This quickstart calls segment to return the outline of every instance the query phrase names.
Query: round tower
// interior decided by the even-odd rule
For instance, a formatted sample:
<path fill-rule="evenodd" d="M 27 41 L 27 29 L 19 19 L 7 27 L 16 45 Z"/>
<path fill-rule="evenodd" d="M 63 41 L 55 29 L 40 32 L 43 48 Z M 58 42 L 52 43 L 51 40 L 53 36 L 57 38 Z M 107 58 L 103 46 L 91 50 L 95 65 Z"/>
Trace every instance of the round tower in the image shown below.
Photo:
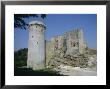
<path fill-rule="evenodd" d="M 42 69 L 45 67 L 45 31 L 46 27 L 44 23 L 40 21 L 33 21 L 29 23 L 29 34 L 28 49 L 28 53 L 27 66 L 28 68 L 32 68 L 33 70 Z"/>

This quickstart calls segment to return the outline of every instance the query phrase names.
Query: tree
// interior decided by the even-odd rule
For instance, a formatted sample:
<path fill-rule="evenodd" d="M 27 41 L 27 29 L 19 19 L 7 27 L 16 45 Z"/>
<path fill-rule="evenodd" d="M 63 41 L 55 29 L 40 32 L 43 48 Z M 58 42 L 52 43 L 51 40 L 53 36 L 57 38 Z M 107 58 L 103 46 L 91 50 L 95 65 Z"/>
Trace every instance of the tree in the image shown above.
<path fill-rule="evenodd" d="M 33 17 L 39 17 L 39 15 L 37 14 L 14 14 L 14 28 L 18 28 L 25 29 L 26 31 L 26 26 L 28 26 L 28 22 L 27 24 L 24 19 L 26 18 Z M 46 16 L 46 14 L 42 14 L 41 13 L 40 18 L 44 19 Z"/>
<path fill-rule="evenodd" d="M 26 66 L 27 64 L 27 57 L 28 49 L 26 48 L 22 48 L 24 49 L 21 49 L 17 51 L 14 52 L 14 66 L 17 67 Z"/>

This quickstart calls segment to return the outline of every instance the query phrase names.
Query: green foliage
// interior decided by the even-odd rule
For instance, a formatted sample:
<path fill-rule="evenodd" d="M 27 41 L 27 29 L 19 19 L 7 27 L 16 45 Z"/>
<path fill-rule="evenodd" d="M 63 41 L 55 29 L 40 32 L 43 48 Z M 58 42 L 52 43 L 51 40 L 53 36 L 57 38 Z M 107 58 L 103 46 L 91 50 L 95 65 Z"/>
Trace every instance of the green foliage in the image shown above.
<path fill-rule="evenodd" d="M 17 76 L 62 76 L 62 75 L 58 73 L 59 72 L 53 70 L 49 68 L 42 69 L 38 70 L 33 70 L 29 68 L 24 68 L 21 66 L 26 66 L 27 64 L 27 55 L 28 49 L 26 48 L 22 49 L 19 50 L 14 52 L 14 75 Z"/>
<path fill-rule="evenodd" d="M 28 26 L 28 22 L 27 24 L 26 21 L 24 19 L 32 17 L 37 18 L 38 18 L 39 15 L 37 14 L 14 14 L 14 27 L 17 28 L 25 29 L 26 31 L 26 26 Z M 40 16 L 43 20 L 46 16 L 46 14 L 41 14 Z"/>
<path fill-rule="evenodd" d="M 27 64 L 27 53 L 28 49 L 26 48 L 22 49 L 19 50 L 14 52 L 14 66 L 17 67 L 26 66 Z"/>

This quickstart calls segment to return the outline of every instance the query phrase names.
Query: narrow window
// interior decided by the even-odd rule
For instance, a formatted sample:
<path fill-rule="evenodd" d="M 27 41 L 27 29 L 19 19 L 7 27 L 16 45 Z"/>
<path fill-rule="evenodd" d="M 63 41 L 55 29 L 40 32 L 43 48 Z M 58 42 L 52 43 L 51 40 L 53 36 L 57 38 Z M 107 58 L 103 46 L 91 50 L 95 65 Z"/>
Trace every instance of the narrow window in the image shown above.
<path fill-rule="evenodd" d="M 32 37 L 33 39 L 33 36 Z"/>

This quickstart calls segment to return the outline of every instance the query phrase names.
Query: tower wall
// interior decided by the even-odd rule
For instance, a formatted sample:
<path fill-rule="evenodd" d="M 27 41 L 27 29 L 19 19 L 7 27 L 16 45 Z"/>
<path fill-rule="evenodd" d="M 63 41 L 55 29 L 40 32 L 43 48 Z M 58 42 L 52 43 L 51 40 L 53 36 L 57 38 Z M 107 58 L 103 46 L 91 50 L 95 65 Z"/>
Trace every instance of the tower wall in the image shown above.
<path fill-rule="evenodd" d="M 79 52 L 82 54 L 84 52 L 85 46 L 83 34 L 83 30 L 81 28 L 78 32 L 79 44 Z"/>
<path fill-rule="evenodd" d="M 35 22 L 30 22 L 29 25 L 29 34 L 28 49 L 28 54 L 27 67 L 30 68 L 31 68 L 35 70 L 37 69 L 41 69 L 45 67 L 45 27 L 43 23 L 41 22 L 33 21 Z"/>

